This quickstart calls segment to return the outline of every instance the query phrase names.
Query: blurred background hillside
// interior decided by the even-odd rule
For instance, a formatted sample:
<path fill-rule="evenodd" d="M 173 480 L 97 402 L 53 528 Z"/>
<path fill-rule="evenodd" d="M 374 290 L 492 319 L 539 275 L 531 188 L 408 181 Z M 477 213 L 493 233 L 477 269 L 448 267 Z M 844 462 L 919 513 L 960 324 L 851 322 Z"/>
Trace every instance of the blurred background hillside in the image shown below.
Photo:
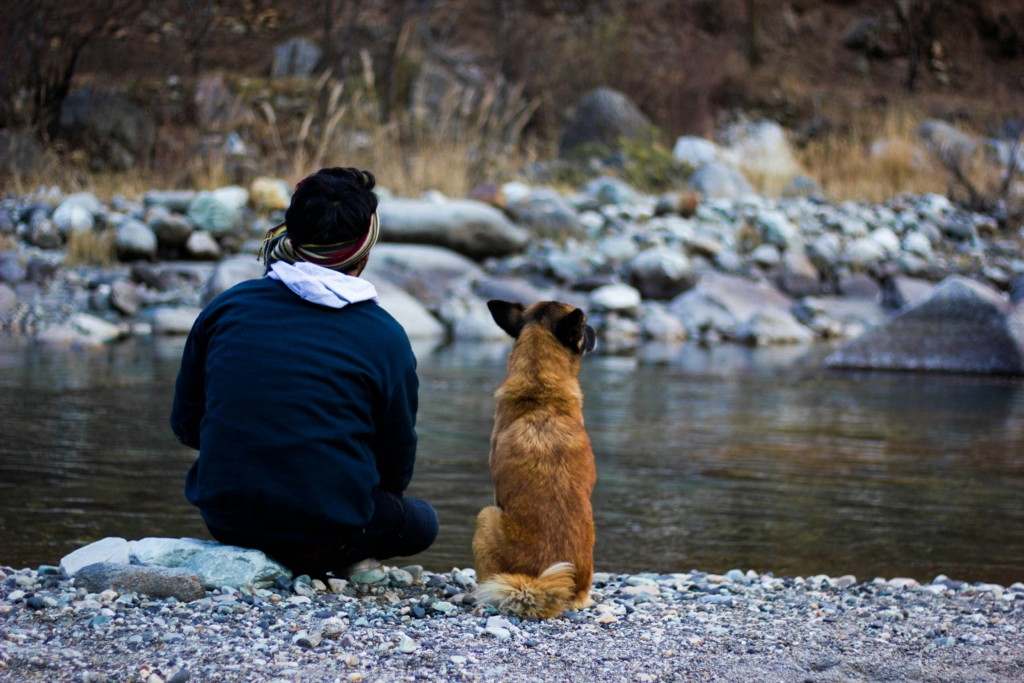
<path fill-rule="evenodd" d="M 645 133 L 617 151 L 628 181 L 655 192 L 678 183 L 670 148 L 680 134 L 710 137 L 741 118 L 774 120 L 784 126 L 802 168 L 834 198 L 884 199 L 900 191 L 945 191 L 957 181 L 943 168 L 931 169 L 919 150 L 918 125 L 926 119 L 942 119 L 964 132 L 996 140 L 1014 139 L 1024 107 L 1024 6 L 1013 0 L 794 0 L 656 0 L 652 2 L 556 0 L 174 0 L 170 2 L 9 0 L 0 9 L 0 145 L 5 187 L 22 191 L 48 178 L 64 187 L 126 192 L 156 185 L 208 188 L 269 173 L 293 179 L 323 164 L 361 165 L 375 169 L 389 189 L 409 195 L 433 188 L 457 197 L 484 181 L 509 179 L 535 170 L 550 184 L 576 184 L 608 150 L 584 144 L 568 149 L 574 111 L 582 96 L 602 85 L 623 93 L 637 106 Z"/>

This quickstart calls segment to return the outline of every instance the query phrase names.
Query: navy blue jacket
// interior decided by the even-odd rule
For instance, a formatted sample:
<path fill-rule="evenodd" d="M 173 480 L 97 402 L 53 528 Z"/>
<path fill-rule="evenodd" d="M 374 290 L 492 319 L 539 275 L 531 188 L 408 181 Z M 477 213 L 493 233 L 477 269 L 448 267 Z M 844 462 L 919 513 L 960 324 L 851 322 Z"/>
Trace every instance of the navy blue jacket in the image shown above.
<path fill-rule="evenodd" d="M 415 358 L 403 328 L 379 305 L 368 301 L 334 309 L 304 301 L 278 281 L 265 278 L 243 282 L 220 295 L 199 315 L 186 342 L 171 415 L 171 428 L 178 440 L 200 452 L 186 478 L 185 495 L 212 528 L 258 534 L 303 542 L 335 539 L 363 528 L 373 515 L 372 488 L 401 495 L 411 479 L 415 457 L 418 378 Z"/>

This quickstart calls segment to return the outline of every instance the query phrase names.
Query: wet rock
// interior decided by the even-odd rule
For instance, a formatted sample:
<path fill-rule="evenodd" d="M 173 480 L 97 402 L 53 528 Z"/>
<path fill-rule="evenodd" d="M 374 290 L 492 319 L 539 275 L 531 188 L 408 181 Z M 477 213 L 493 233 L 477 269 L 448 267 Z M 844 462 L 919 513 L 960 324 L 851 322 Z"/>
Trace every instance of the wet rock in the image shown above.
<path fill-rule="evenodd" d="M 234 229 L 241 219 L 243 209 L 249 201 L 249 193 L 243 188 L 236 186 L 228 186 L 211 191 L 198 192 L 189 207 L 187 215 L 192 224 L 199 230 L 204 230 L 216 236 L 224 235 Z"/>
<path fill-rule="evenodd" d="M 125 565 L 129 563 L 129 553 L 131 545 L 126 539 L 114 537 L 108 537 L 87 545 L 74 551 L 63 557 L 60 563 L 60 570 L 69 577 L 74 577 L 82 567 L 94 564 L 103 563 Z"/>
<path fill-rule="evenodd" d="M 291 198 L 291 189 L 285 181 L 280 179 L 267 177 L 258 177 L 250 184 L 249 193 L 249 199 L 254 206 L 265 211 L 282 211 L 288 208 Z"/>
<path fill-rule="evenodd" d="M 84 313 L 76 313 L 71 316 L 67 322 L 56 326 L 46 328 L 37 335 L 36 339 L 43 343 L 64 346 L 74 345 L 81 346 L 98 346 L 117 339 L 121 334 L 120 328 L 100 318 Z"/>
<path fill-rule="evenodd" d="M 264 265 L 250 256 L 239 256 L 226 259 L 218 264 L 207 281 L 203 297 L 203 303 L 207 304 L 222 293 L 242 282 L 263 277 Z"/>
<path fill-rule="evenodd" d="M 321 48 L 307 38 L 295 37 L 274 48 L 273 55 L 272 77 L 277 78 L 307 78 L 312 75 L 323 55 Z"/>
<path fill-rule="evenodd" d="M 430 339 L 445 337 L 445 328 L 437 319 L 433 317 L 424 305 L 398 287 L 382 280 L 375 284 L 377 291 L 380 306 L 400 323 L 410 339 Z"/>
<path fill-rule="evenodd" d="M 191 190 L 149 190 L 143 197 L 143 202 L 147 207 L 152 206 L 159 206 L 169 211 L 183 214 L 187 212 L 197 193 Z"/>
<path fill-rule="evenodd" d="M 141 307 L 141 297 L 137 287 L 132 282 L 125 280 L 119 280 L 111 285 L 110 298 L 110 303 L 113 308 L 124 315 L 129 317 L 137 315 Z"/>
<path fill-rule="evenodd" d="M 897 310 L 917 303 L 929 297 L 933 290 L 935 285 L 929 281 L 915 278 L 900 276 L 896 276 L 886 280 L 882 292 L 882 305 L 891 310 Z"/>
<path fill-rule="evenodd" d="M 58 124 L 61 134 L 68 139 L 72 146 L 84 149 L 90 158 L 90 165 L 97 169 L 126 170 L 147 162 L 150 158 L 155 141 L 155 125 L 148 114 L 125 97 L 117 93 L 97 91 L 90 87 L 70 93 L 63 101 Z"/>
<path fill-rule="evenodd" d="M 156 206 L 147 211 L 146 221 L 156 236 L 160 245 L 175 247 L 185 244 L 193 230 L 192 224 L 184 215 L 172 213 L 162 206 Z"/>
<path fill-rule="evenodd" d="M 484 272 L 476 263 L 456 252 L 441 247 L 418 245 L 380 244 L 373 248 L 367 267 L 361 276 L 375 284 L 380 278 L 398 286 L 430 308 L 435 309 L 462 283 L 474 282 L 484 277 Z"/>
<path fill-rule="evenodd" d="M 1015 308 L 996 292 L 978 283 L 959 276 L 951 276 L 937 285 L 928 298 L 903 310 L 884 324 L 870 330 L 829 357 L 825 364 L 830 367 L 1015 374 L 1024 374 L 1024 315 L 1021 308 Z"/>
<path fill-rule="evenodd" d="M 145 538 L 135 543 L 130 552 L 131 564 L 152 567 L 185 568 L 201 576 L 207 588 L 211 589 L 226 585 L 241 587 L 245 586 L 264 587 L 271 586 L 278 577 L 291 577 L 291 572 L 259 551 L 193 539 L 159 538 Z"/>
<path fill-rule="evenodd" d="M 760 346 L 776 344 L 803 343 L 811 341 L 814 335 L 809 329 L 801 324 L 787 311 L 776 309 L 756 312 L 747 322 L 738 327 L 736 335 L 739 341 L 756 346 Z"/>
<path fill-rule="evenodd" d="M 753 189 L 742 173 L 731 167 L 714 161 L 702 167 L 691 176 L 689 180 L 690 185 L 707 199 L 736 198 L 753 193 Z"/>
<path fill-rule="evenodd" d="M 93 593 L 99 593 L 106 589 L 122 590 L 146 595 L 151 598 L 164 599 L 170 597 L 186 602 L 203 598 L 206 590 L 202 577 L 187 569 L 174 569 L 159 567 L 147 567 L 110 563 L 99 563 L 83 567 L 76 573 L 76 586 L 84 588 Z"/>
<path fill-rule="evenodd" d="M 425 244 L 449 248 L 456 252 L 475 259 L 507 255 L 521 251 L 529 241 L 529 234 L 509 221 L 502 212 L 489 205 L 470 200 L 454 200 L 438 203 L 421 200 L 396 199 L 381 202 L 378 211 L 380 219 L 382 240 L 392 242 Z"/>
<path fill-rule="evenodd" d="M 765 283 L 757 284 L 735 276 L 711 273 L 704 276 L 693 289 L 678 296 L 669 305 L 668 310 L 680 319 L 690 336 L 699 336 L 703 330 L 713 330 L 727 337 L 735 337 L 739 328 L 752 319 L 755 314 L 770 310 L 789 312 L 792 303 L 790 299 L 773 287 Z"/>
<path fill-rule="evenodd" d="M 590 92 L 580 100 L 560 142 L 559 154 L 566 157 L 583 145 L 594 145 L 612 149 L 618 148 L 623 139 L 632 140 L 651 135 L 651 122 L 625 94 L 609 88 L 603 87 Z"/>
<path fill-rule="evenodd" d="M 682 252 L 666 247 L 654 247 L 640 253 L 629 261 L 627 268 L 631 284 L 638 289 L 645 298 L 654 299 L 669 299 L 692 287 L 695 280 L 693 269 L 688 258 Z"/>
<path fill-rule="evenodd" d="M 123 261 L 128 261 L 138 259 L 152 259 L 156 257 L 157 243 L 156 236 L 149 226 L 137 220 L 129 219 L 120 225 L 115 231 L 115 248 L 118 258 Z"/>
<path fill-rule="evenodd" d="M 220 245 L 212 235 L 208 232 L 200 230 L 191 233 L 187 238 L 184 245 L 186 253 L 189 257 L 196 260 L 211 261 L 217 260 L 221 257 L 222 251 Z M 252 272 L 255 272 L 255 268 L 251 268 Z M 262 264 L 261 266 L 261 276 L 262 274 Z"/>
<path fill-rule="evenodd" d="M 720 149 L 715 143 L 699 137 L 689 136 L 680 136 L 676 141 L 673 147 L 673 158 L 691 172 L 717 160 Z"/>
<path fill-rule="evenodd" d="M 589 298 L 589 309 L 596 311 L 610 311 L 626 313 L 634 313 L 641 304 L 641 294 L 637 289 L 623 284 L 609 284 L 591 291 Z"/>
<path fill-rule="evenodd" d="M 586 234 L 576 211 L 556 190 L 541 188 L 532 191 L 525 197 L 509 207 L 509 212 L 517 222 L 523 225 L 536 237 L 558 240 L 563 240 L 570 237 L 585 238 Z"/>
<path fill-rule="evenodd" d="M 200 309 L 192 307 L 161 306 L 151 309 L 149 312 L 153 333 L 163 335 L 187 335 L 190 331 L 201 311 Z"/>

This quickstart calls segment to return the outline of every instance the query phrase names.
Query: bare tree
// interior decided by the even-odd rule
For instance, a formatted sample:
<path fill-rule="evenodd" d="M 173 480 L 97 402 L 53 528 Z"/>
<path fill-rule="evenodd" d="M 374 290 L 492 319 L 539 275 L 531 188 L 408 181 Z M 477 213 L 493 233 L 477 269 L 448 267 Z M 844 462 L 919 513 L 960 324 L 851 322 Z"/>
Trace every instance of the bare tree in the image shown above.
<path fill-rule="evenodd" d="M 934 29 L 936 14 L 953 0 L 890 0 L 903 31 L 907 47 L 909 61 L 906 85 L 908 91 L 913 92 L 917 89 L 921 68 L 921 60 L 926 59 L 935 35 Z"/>
<path fill-rule="evenodd" d="M 215 0 L 181 0 L 181 7 L 186 26 L 186 32 L 185 41 L 189 48 L 191 57 L 192 71 L 194 75 L 198 75 L 202 70 L 203 54 L 206 44 L 206 40 L 215 15 Z"/>

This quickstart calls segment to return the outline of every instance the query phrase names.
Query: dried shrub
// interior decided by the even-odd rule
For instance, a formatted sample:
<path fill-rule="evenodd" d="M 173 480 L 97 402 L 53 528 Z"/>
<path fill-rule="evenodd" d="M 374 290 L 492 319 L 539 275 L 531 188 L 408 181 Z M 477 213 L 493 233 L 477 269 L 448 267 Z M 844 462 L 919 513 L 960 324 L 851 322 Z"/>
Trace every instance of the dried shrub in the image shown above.
<path fill-rule="evenodd" d="M 111 266 L 116 260 L 114 241 L 114 232 L 110 230 L 72 232 L 68 239 L 66 246 L 66 259 L 65 264 L 69 266 L 84 265 Z"/>

